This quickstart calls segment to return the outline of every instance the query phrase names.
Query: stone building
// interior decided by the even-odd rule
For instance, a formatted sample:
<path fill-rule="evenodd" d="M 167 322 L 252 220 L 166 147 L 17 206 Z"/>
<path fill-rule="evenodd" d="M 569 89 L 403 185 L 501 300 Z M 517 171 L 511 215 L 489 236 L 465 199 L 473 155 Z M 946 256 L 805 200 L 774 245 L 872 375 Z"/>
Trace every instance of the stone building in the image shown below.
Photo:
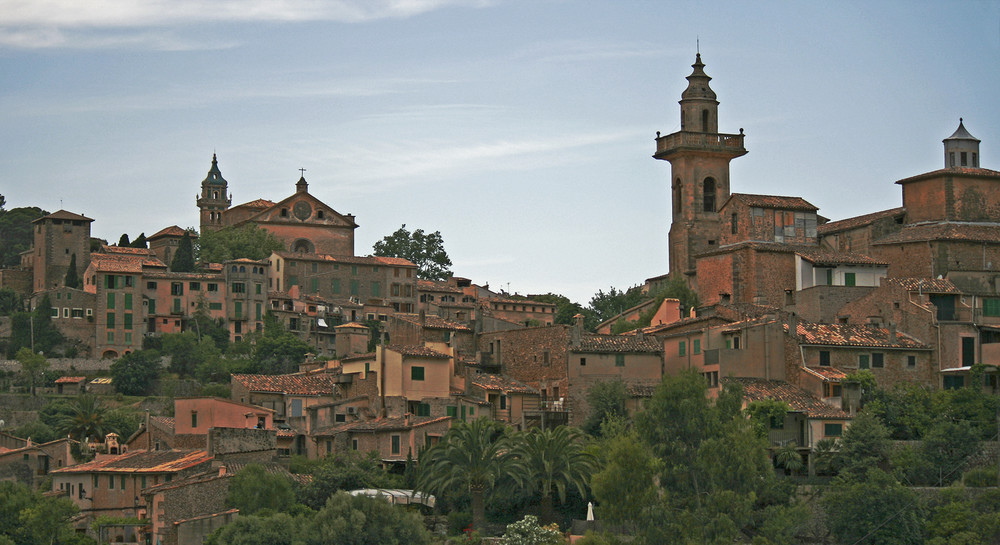
<path fill-rule="evenodd" d="M 34 239 L 31 254 L 31 266 L 33 270 L 33 291 L 37 292 L 63 286 L 66 274 L 71 263 L 75 260 L 77 274 L 82 276 L 83 272 L 88 267 L 90 259 L 90 232 L 93 219 L 64 210 L 61 210 L 33 221 Z"/>

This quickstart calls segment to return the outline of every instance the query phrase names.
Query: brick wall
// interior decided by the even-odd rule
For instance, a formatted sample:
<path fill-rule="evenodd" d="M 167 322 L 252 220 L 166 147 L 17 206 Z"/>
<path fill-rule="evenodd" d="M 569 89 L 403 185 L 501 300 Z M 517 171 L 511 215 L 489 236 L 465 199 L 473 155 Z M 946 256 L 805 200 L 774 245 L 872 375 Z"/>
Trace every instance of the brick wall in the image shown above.
<path fill-rule="evenodd" d="M 570 340 L 569 327 L 561 325 L 545 327 L 531 328 L 484 334 L 480 336 L 478 349 L 484 354 L 491 354 L 495 361 L 501 364 L 503 373 L 515 379 L 536 387 L 542 381 L 557 381 L 566 379 L 567 348 Z M 546 351 L 548 355 L 549 366 L 544 365 Z"/>

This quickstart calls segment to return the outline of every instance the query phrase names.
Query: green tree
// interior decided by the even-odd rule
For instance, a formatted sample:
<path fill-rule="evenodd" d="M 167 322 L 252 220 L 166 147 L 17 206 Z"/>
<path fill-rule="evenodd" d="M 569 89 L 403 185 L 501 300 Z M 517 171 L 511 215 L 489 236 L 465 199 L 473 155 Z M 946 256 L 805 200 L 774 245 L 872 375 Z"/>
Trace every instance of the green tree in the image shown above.
<path fill-rule="evenodd" d="M 141 350 L 124 355 L 111 364 L 110 371 L 113 387 L 122 394 L 138 396 L 150 394 L 155 381 L 159 376 L 161 370 L 159 353 L 155 350 Z"/>
<path fill-rule="evenodd" d="M 521 481 L 525 471 L 511 451 L 513 446 L 502 424 L 482 417 L 469 423 L 457 422 L 438 444 L 425 451 L 420 457 L 421 462 L 417 481 L 419 490 L 442 495 L 461 491 L 469 493 L 472 505 L 473 525 L 476 529 L 481 529 L 485 518 L 485 498 L 505 476 Z"/>
<path fill-rule="evenodd" d="M 524 470 L 526 483 L 541 496 L 541 509 L 542 521 L 552 522 L 556 519 L 553 504 L 554 495 L 558 497 L 560 503 L 566 503 L 566 493 L 568 488 L 575 488 L 582 497 L 586 497 L 586 490 L 591 474 L 597 470 L 597 461 L 593 454 L 586 450 L 585 438 L 579 430 L 563 426 L 559 426 L 554 429 L 535 429 L 517 436 L 515 452 L 520 459 Z"/>
<path fill-rule="evenodd" d="M 551 293 L 540 295 L 533 295 L 530 299 L 542 302 L 551 303 L 556 305 L 556 313 L 553 322 L 557 324 L 573 325 L 575 322 L 575 316 L 579 314 L 584 316 L 584 328 L 589 331 L 592 331 L 598 323 L 597 317 L 592 310 L 572 301 L 568 298 L 562 295 Z"/>
<path fill-rule="evenodd" d="M 170 362 L 168 366 L 168 370 L 183 377 L 193 376 L 198 367 L 206 362 L 221 358 L 221 353 L 213 339 L 207 337 L 199 341 L 197 334 L 190 331 L 168 334 L 161 336 L 161 347 L 163 354 L 170 357 Z"/>
<path fill-rule="evenodd" d="M 840 475 L 846 479 L 853 481 L 862 481 L 866 479 L 869 472 L 876 469 L 888 472 L 891 446 L 888 437 L 888 430 L 877 417 L 863 412 L 858 415 L 844 432 L 839 442 L 838 463 L 840 467 Z"/>
<path fill-rule="evenodd" d="M 431 537 L 418 513 L 395 507 L 383 499 L 364 496 L 352 496 L 345 492 L 339 492 L 329 499 L 326 504 L 316 515 L 312 529 L 313 543 L 320 544 L 370 545 L 427 545 L 431 543 Z"/>
<path fill-rule="evenodd" d="M 375 256 L 404 258 L 418 266 L 417 277 L 421 279 L 432 280 L 445 280 L 453 274 L 450 269 L 452 262 L 444 248 L 443 239 L 439 231 L 427 234 L 421 229 L 416 229 L 411 233 L 404 224 L 398 230 L 374 244 L 373 251 Z"/>
<path fill-rule="evenodd" d="M 602 425 L 608 418 L 618 418 L 627 420 L 629 417 L 626 404 L 628 398 L 625 383 L 620 379 L 595 383 L 587 393 L 587 400 L 589 407 L 587 418 L 582 427 L 585 432 L 596 436 L 600 434 Z"/>
<path fill-rule="evenodd" d="M 274 251 L 284 250 L 284 244 L 272 233 L 254 224 L 245 224 L 238 227 L 227 227 L 213 231 L 209 230 L 201 233 L 197 243 L 197 252 L 198 260 L 204 263 L 222 263 L 226 261 L 243 258 L 257 260 L 267 259 Z"/>
<path fill-rule="evenodd" d="M 193 272 L 195 269 L 195 258 L 191 231 L 187 230 L 179 242 L 177 248 L 170 266 L 170 270 L 174 272 Z"/>
<path fill-rule="evenodd" d="M 76 253 L 73 253 L 64 279 L 64 285 L 67 287 L 76 289 L 80 287 L 81 283 L 80 277 L 77 268 L 77 264 Z"/>
<path fill-rule="evenodd" d="M 23 311 L 23 298 L 19 293 L 10 288 L 5 287 L 0 289 L 0 316 L 9 316 L 14 313 Z"/>
<path fill-rule="evenodd" d="M 900 484 L 888 474 L 874 467 L 865 476 L 863 480 L 838 479 L 824 496 L 821 503 L 826 513 L 828 528 L 840 543 L 868 543 L 890 545 L 909 545 L 923 542 L 922 523 L 917 498 L 914 492 Z"/>
<path fill-rule="evenodd" d="M 123 442 L 129 438 L 137 431 L 138 431 L 143 420 L 143 415 L 131 408 L 125 407 L 117 407 L 107 411 L 104 420 L 105 427 L 108 431 L 118 434 Z"/>
<path fill-rule="evenodd" d="M 36 392 L 36 385 L 41 380 L 42 376 L 49 365 L 47 360 L 42 354 L 34 353 L 28 348 L 22 348 L 16 353 L 16 358 L 21 365 L 22 372 L 25 375 L 30 386 L 31 395 L 34 396 Z"/>
<path fill-rule="evenodd" d="M 117 246 L 124 248 L 127 247 L 131 247 L 130 239 L 127 233 L 123 233 L 120 238 Z"/>
<path fill-rule="evenodd" d="M 653 455 L 651 449 L 643 443 L 634 429 L 618 434 L 605 434 L 598 450 L 604 457 L 602 469 L 591 477 L 591 486 L 595 497 L 599 503 L 597 510 L 598 518 L 623 527 L 629 533 L 654 524 L 654 506 L 659 502 L 659 490 L 657 485 L 660 463 Z"/>
<path fill-rule="evenodd" d="M 264 516 L 241 515 L 233 522 L 220 528 L 208 536 L 205 544 L 210 545 L 310 545 L 316 542 L 311 537 L 312 517 L 305 515 L 294 517 L 286 513 L 277 513 Z"/>
<path fill-rule="evenodd" d="M 71 524 L 71 519 L 80 511 L 69 498 L 61 497 L 56 498 L 46 497 L 22 484 L 3 480 L 0 484 L 0 544 L 33 545 L 45 543 L 50 544 L 74 544 L 81 545 L 94 543 L 88 537 L 76 535 Z"/>
<path fill-rule="evenodd" d="M 290 333 L 286 332 L 278 336 L 270 336 L 266 335 L 258 339 L 253 349 L 252 360 L 258 372 L 265 374 L 281 374 L 295 371 L 300 363 L 305 362 L 305 355 L 313 350 L 312 346 Z"/>
<path fill-rule="evenodd" d="M 377 452 L 373 451 L 365 456 L 356 451 L 349 451 L 345 453 L 326 457 L 318 461 L 309 472 L 313 479 L 299 489 L 300 502 L 313 509 L 321 509 L 327 500 L 339 491 L 369 488 L 397 488 L 400 483 L 399 476 L 390 474 L 383 469 Z"/>
<path fill-rule="evenodd" d="M 61 433 L 71 436 L 82 442 L 86 442 L 87 438 L 102 440 L 107 430 L 105 420 L 107 409 L 96 395 L 90 394 L 84 394 L 76 397 L 69 405 L 70 412 L 60 419 L 59 426 Z"/>
<path fill-rule="evenodd" d="M 56 439 L 60 436 L 50 426 L 39 420 L 34 420 L 23 425 L 13 430 L 12 435 L 17 437 L 26 439 L 30 438 L 36 443 L 45 443 Z"/>
<path fill-rule="evenodd" d="M 287 477 L 277 474 L 268 473 L 264 467 L 258 464 L 250 464 L 231 478 L 226 503 L 228 507 L 238 508 L 242 514 L 252 515 L 268 509 L 273 512 L 288 512 L 295 504 L 295 493 L 291 482 Z"/>
<path fill-rule="evenodd" d="M 65 339 L 52 322 L 52 316 L 53 310 L 49 296 L 45 293 L 39 301 L 34 310 L 29 313 L 13 313 L 11 320 L 11 337 L 7 347 L 9 356 L 14 357 L 19 349 L 26 347 L 31 348 L 36 352 L 52 355 L 53 349 L 61 344 Z"/>
<path fill-rule="evenodd" d="M 612 286 L 606 294 L 603 290 L 599 290 L 590 300 L 589 307 L 596 315 L 598 322 L 603 322 L 633 307 L 646 300 L 651 298 L 643 293 L 640 286 L 634 286 L 626 290 L 621 291 Z"/>
<path fill-rule="evenodd" d="M 18 266 L 20 262 L 20 254 L 32 247 L 34 238 L 32 222 L 50 213 L 37 207 L 25 207 L 6 210 L 0 209 L 0 268 L 9 268 Z"/>
<path fill-rule="evenodd" d="M 143 231 L 136 239 L 131 242 L 131 247 L 136 248 L 148 248 L 148 244 Z"/>

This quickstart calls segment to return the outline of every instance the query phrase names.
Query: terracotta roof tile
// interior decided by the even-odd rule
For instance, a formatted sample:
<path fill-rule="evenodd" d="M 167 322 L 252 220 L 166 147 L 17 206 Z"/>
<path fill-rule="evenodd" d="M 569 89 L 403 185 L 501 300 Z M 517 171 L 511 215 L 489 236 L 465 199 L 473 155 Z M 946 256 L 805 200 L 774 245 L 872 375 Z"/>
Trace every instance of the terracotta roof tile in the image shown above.
<path fill-rule="evenodd" d="M 843 264 L 866 265 L 888 265 L 887 261 L 878 260 L 866 255 L 856 253 L 838 252 L 808 252 L 800 251 L 796 253 L 804 259 L 816 265 L 834 265 Z"/>
<path fill-rule="evenodd" d="M 945 222 L 936 222 L 932 223 L 907 225 L 899 231 L 872 242 L 872 245 L 881 245 L 942 240 L 1000 243 L 1000 223 Z"/>
<path fill-rule="evenodd" d="M 896 208 L 830 222 L 817 226 L 817 233 L 820 235 L 827 235 L 868 225 L 882 219 L 905 215 L 905 207 Z"/>
<path fill-rule="evenodd" d="M 958 294 L 962 293 L 960 289 L 954 285 L 951 281 L 946 279 L 924 278 L 902 277 L 896 277 L 892 278 L 882 278 L 882 285 L 887 286 L 897 286 L 912 292 L 917 292 L 939 294 Z"/>
<path fill-rule="evenodd" d="M 481 302 L 486 303 L 491 302 L 496 303 L 519 304 L 525 304 L 549 307 L 557 307 L 554 303 L 543 302 L 530 299 L 517 299 L 498 297 L 493 297 L 491 298 L 480 299 Z"/>
<path fill-rule="evenodd" d="M 375 256 L 337 256 L 325 254 L 283 251 L 276 251 L 275 254 L 285 259 L 300 261 L 310 261 L 349 264 L 380 266 L 390 266 L 415 267 L 417 266 L 408 260 L 400 258 Z"/>
<path fill-rule="evenodd" d="M 421 291 L 428 291 L 460 294 L 464 292 L 461 289 L 451 285 L 445 281 L 439 281 L 418 279 L 417 284 L 417 289 Z"/>
<path fill-rule="evenodd" d="M 910 335 L 896 331 L 896 339 L 889 339 L 889 329 L 872 325 L 854 324 L 829 324 L 806 322 L 798 322 L 797 327 L 797 332 L 802 344 L 834 346 L 848 346 L 914 349 L 927 349 L 926 345 Z"/>
<path fill-rule="evenodd" d="M 489 374 L 474 375 L 471 379 L 472 384 L 485 390 L 499 391 L 503 393 L 535 394 L 536 396 L 540 393 L 538 389 L 529 386 L 521 382 L 511 378 L 506 378 L 499 375 Z"/>
<path fill-rule="evenodd" d="M 256 374 L 232 374 L 232 380 L 241 384 L 249 391 L 279 393 L 290 395 L 332 395 L 334 380 L 334 375 L 327 373 L 313 373 L 309 374 L 264 375 Z"/>
<path fill-rule="evenodd" d="M 819 209 L 800 197 L 735 193 L 733 192 L 728 200 L 737 200 L 749 206 L 754 207 L 787 210 L 802 210 L 815 211 Z"/>
<path fill-rule="evenodd" d="M 818 367 L 805 367 L 806 372 L 813 374 L 821 378 L 826 382 L 839 382 L 847 377 L 847 373 L 837 368 L 828 366 L 822 366 Z"/>
<path fill-rule="evenodd" d="M 64 376 L 55 380 L 55 384 L 74 384 L 82 382 L 86 380 L 86 377 L 82 376 Z"/>
<path fill-rule="evenodd" d="M 156 451 L 134 450 L 122 455 L 101 459 L 78 465 L 55 470 L 51 473 L 117 472 L 122 473 L 145 473 L 174 472 L 189 468 L 210 461 L 213 457 L 204 451 L 178 450 L 162 450 Z"/>
<path fill-rule="evenodd" d="M 163 237 L 183 237 L 185 230 L 176 225 L 172 225 L 172 226 L 164 228 L 153 235 L 147 238 L 147 240 L 154 240 Z"/>
<path fill-rule="evenodd" d="M 472 331 L 469 327 L 456 322 L 449 321 L 436 315 L 429 314 L 425 314 L 423 327 L 427 329 L 434 329 L 460 331 Z M 396 313 L 394 317 L 416 325 L 420 325 L 420 316 L 417 314 L 406 314 Z"/>
<path fill-rule="evenodd" d="M 654 338 L 645 337 L 641 338 L 637 335 L 613 335 L 583 334 L 579 347 L 570 347 L 574 352 L 598 352 L 633 353 L 637 352 L 646 353 L 657 353 L 662 352 L 662 344 Z"/>
<path fill-rule="evenodd" d="M 423 426 L 434 423 L 452 420 L 452 417 L 445 416 L 441 417 L 430 417 L 410 416 L 408 426 L 405 417 L 380 418 L 373 420 L 344 423 L 318 430 L 312 434 L 316 436 L 328 436 L 346 432 L 371 432 L 401 430 L 406 430 Z"/>
<path fill-rule="evenodd" d="M 449 359 L 450 356 L 423 346 L 411 345 L 404 345 L 390 344 L 385 347 L 386 349 L 400 354 L 406 356 L 420 357 L 442 359 Z"/>
<path fill-rule="evenodd" d="M 267 209 L 277 204 L 267 199 L 257 199 L 252 201 L 238 205 L 232 208 Z"/>
<path fill-rule="evenodd" d="M 85 221 L 94 221 L 93 219 L 61 209 L 55 212 L 32 221 L 34 223 L 48 219 L 72 220 Z"/>
<path fill-rule="evenodd" d="M 369 352 L 362 354 L 357 354 L 344 357 L 340 359 L 341 362 L 345 362 L 356 361 L 361 360 L 372 359 L 376 357 L 376 352 Z"/>
<path fill-rule="evenodd" d="M 978 168 L 974 168 L 953 167 L 933 171 L 898 180 L 896 184 L 904 184 L 925 179 L 946 176 L 952 176 L 956 175 L 968 177 L 978 177 L 995 178 L 1000 177 L 1000 172 L 988 169 Z"/>
<path fill-rule="evenodd" d="M 806 414 L 809 418 L 850 419 L 849 415 L 842 410 L 827 404 L 806 391 L 783 381 L 755 378 L 733 377 L 722 378 L 722 383 L 737 383 L 743 386 L 744 400 L 749 403 L 754 401 L 767 400 L 785 401 L 789 406 L 791 410 Z"/>

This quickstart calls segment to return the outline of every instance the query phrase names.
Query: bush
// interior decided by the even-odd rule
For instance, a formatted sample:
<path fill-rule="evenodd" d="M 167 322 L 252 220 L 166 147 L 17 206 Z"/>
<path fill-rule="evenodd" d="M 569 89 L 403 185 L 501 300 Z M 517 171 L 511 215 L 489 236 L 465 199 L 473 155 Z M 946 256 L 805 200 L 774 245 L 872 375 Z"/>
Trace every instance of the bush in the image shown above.
<path fill-rule="evenodd" d="M 962 480 L 963 484 L 968 487 L 992 487 L 997 486 L 998 479 L 996 467 L 983 467 L 968 471 L 962 475 Z"/>

